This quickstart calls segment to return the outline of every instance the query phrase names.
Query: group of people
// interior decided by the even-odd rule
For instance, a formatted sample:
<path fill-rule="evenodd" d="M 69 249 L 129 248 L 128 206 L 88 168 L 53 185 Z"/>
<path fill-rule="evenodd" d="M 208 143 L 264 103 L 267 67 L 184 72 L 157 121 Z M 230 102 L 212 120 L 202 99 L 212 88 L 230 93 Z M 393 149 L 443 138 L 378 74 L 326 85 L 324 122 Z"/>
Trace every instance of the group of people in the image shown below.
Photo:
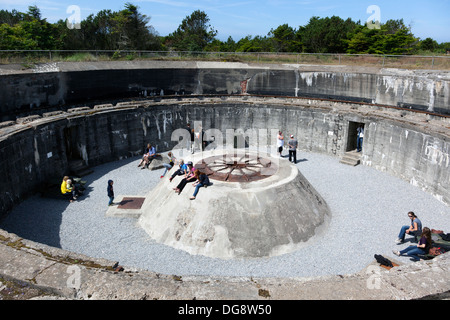
<path fill-rule="evenodd" d="M 297 163 L 297 153 L 298 141 L 293 137 L 295 136 L 291 134 L 289 139 L 287 143 L 289 152 L 289 162 L 291 162 L 295 164 Z M 284 144 L 284 136 L 282 132 L 283 131 L 279 131 L 277 137 L 277 151 L 279 156 L 282 157 L 282 152 Z"/>
<path fill-rule="evenodd" d="M 184 188 L 188 183 L 194 182 L 193 186 L 195 187 L 194 194 L 190 197 L 191 201 L 195 199 L 199 191 L 199 188 L 208 186 L 210 183 L 208 176 L 193 167 L 193 163 L 190 161 L 186 163 L 181 158 L 178 162 L 178 169 L 173 173 L 169 179 L 170 183 L 176 176 L 183 176 L 183 178 L 174 190 L 176 192 L 180 194 Z M 160 178 L 164 178 L 168 171 L 172 169 L 177 161 L 176 157 L 174 156 L 172 152 L 168 152 L 169 163 L 163 163 L 164 171 Z M 138 166 L 145 165 L 146 162 L 149 162 L 152 156 L 155 152 L 154 147 L 153 150 L 150 144 L 147 147 L 146 151 Z M 108 196 L 112 199 L 114 198 L 112 187 L 112 180 L 110 185 L 108 181 Z M 110 204 L 114 201 L 110 200 Z"/>
<path fill-rule="evenodd" d="M 191 127 L 189 123 L 188 122 L 185 129 L 189 132 L 189 136 L 190 138 L 187 143 L 186 148 L 189 149 L 192 154 L 194 153 L 196 149 L 198 149 L 204 151 L 208 144 L 208 143 L 205 139 L 205 132 L 202 127 L 201 125 L 197 126 L 195 129 Z"/>
<path fill-rule="evenodd" d="M 210 185 L 209 177 L 205 173 L 201 172 L 192 165 L 194 164 L 190 161 L 186 163 L 181 159 L 179 162 L 179 168 L 173 173 L 169 179 L 170 183 L 176 176 L 183 176 L 183 179 L 179 183 L 173 190 L 177 193 L 180 194 L 188 183 L 192 183 L 195 188 L 193 195 L 189 198 L 192 200 L 196 199 L 196 197 L 201 187 L 206 187 Z"/>
<path fill-rule="evenodd" d="M 396 241 L 397 244 L 402 244 L 405 240 L 406 235 L 410 235 L 414 237 L 416 242 L 418 242 L 417 245 L 412 245 L 400 251 L 396 250 L 393 250 L 393 253 L 398 256 L 405 255 L 409 256 L 414 261 L 420 261 L 420 255 L 426 255 L 431 247 L 432 243 L 431 230 L 427 227 L 422 228 L 422 223 L 418 217 L 417 217 L 413 211 L 408 212 L 408 216 L 410 220 L 410 224 L 402 226 L 399 233 L 398 237 Z"/>

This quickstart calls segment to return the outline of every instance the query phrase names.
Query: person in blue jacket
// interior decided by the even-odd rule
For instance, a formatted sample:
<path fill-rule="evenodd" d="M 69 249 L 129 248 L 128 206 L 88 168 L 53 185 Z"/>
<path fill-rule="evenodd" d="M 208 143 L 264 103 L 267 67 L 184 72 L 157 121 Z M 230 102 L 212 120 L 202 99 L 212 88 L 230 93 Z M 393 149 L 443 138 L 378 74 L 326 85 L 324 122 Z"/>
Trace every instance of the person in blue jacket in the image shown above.
<path fill-rule="evenodd" d="M 185 164 L 183 159 L 180 159 L 179 162 L 179 167 L 172 175 L 169 179 L 170 182 L 177 176 L 185 175 L 188 169 L 188 168 L 187 164 Z"/>
<path fill-rule="evenodd" d="M 108 180 L 107 192 L 108 198 L 109 196 L 109 202 L 108 204 L 110 207 L 113 203 L 114 197 L 113 182 L 114 184 L 113 180 Z"/>

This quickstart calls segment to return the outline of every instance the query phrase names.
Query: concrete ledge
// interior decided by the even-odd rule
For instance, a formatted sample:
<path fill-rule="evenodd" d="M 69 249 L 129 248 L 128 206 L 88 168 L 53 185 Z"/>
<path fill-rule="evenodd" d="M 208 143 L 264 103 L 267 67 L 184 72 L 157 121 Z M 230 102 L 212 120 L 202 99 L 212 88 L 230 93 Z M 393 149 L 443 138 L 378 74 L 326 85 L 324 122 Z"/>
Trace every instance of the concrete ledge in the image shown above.
<path fill-rule="evenodd" d="M 145 202 L 145 197 L 128 196 L 120 195 L 113 200 L 115 200 L 113 205 L 109 206 L 106 212 L 106 216 L 113 217 L 135 218 L 139 218 L 142 213 L 142 207 Z M 134 202 L 137 205 L 133 205 Z"/>
<path fill-rule="evenodd" d="M 222 278 L 212 277 L 180 277 L 176 275 L 164 275 L 146 271 L 124 267 L 123 271 L 115 271 L 116 262 L 92 258 L 39 244 L 22 239 L 13 234 L 0 230 L 0 276 L 4 278 L 18 280 L 47 291 L 50 295 L 47 299 L 57 298 L 79 300 L 194 300 L 300 300 L 304 299 L 331 300 L 389 300 L 418 299 L 432 295 L 441 294 L 450 291 L 450 255 L 445 254 L 428 261 L 423 261 L 393 268 L 389 271 L 379 267 L 375 262 L 357 274 L 307 278 L 270 278 L 226 277 Z"/>

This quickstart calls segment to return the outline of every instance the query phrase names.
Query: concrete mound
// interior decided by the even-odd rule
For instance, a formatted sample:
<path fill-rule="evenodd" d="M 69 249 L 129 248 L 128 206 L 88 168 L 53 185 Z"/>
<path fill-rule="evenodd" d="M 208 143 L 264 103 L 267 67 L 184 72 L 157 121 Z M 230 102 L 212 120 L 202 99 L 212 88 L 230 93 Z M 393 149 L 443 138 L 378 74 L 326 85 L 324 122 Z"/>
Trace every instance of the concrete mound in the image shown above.
<path fill-rule="evenodd" d="M 260 153 L 246 151 L 244 160 L 241 151 L 234 150 L 209 151 L 193 155 L 189 160 L 198 165 L 200 169 L 210 175 L 211 186 L 201 188 L 195 200 L 190 200 L 194 190 L 192 183 L 188 184 L 180 194 L 174 192 L 173 188 L 181 181 L 182 177 L 177 176 L 170 183 L 169 178 L 174 169 L 148 194 L 138 224 L 156 241 L 187 252 L 221 259 L 267 257 L 291 252 L 308 241 L 326 227 L 331 215 L 327 204 L 296 167 L 286 160 Z M 226 168 L 215 165 L 222 156 L 230 166 Z M 242 172 L 252 172 L 249 182 L 242 182 Z M 219 179 L 216 179 L 210 169 L 220 171 Z M 256 169 L 258 178 L 251 180 Z M 259 170 L 255 159 L 261 160 Z M 245 164 L 254 163 L 246 169 Z M 201 166 L 207 162 L 208 168 Z M 230 175 L 223 175 L 228 171 Z"/>

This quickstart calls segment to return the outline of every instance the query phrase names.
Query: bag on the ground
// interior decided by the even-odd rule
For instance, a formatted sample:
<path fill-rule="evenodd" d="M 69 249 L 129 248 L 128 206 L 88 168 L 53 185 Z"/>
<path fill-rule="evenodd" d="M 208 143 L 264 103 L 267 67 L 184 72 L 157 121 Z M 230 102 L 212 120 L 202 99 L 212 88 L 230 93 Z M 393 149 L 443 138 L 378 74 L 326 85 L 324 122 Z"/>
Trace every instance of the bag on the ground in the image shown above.
<path fill-rule="evenodd" d="M 393 266 L 392 262 L 388 259 L 386 258 L 381 255 L 375 254 L 374 256 L 377 262 L 381 264 L 382 265 L 388 266 L 389 267 L 393 267 Z"/>

